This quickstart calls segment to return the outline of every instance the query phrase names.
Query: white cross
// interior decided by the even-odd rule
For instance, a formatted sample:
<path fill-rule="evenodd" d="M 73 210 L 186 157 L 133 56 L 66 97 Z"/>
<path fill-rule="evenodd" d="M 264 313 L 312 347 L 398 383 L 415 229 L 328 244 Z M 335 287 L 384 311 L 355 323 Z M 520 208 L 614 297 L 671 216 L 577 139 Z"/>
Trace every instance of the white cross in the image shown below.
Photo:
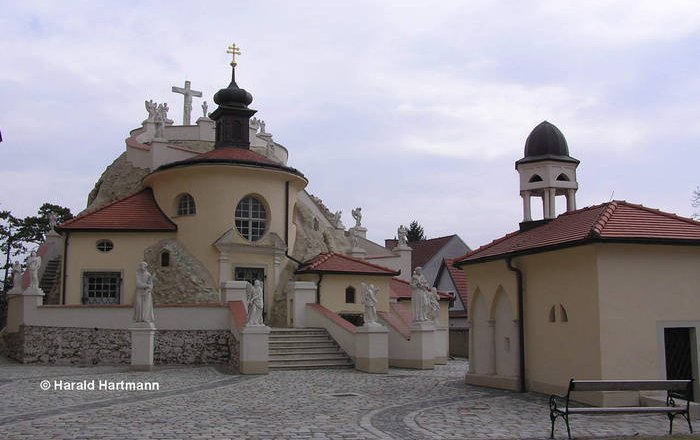
<path fill-rule="evenodd" d="M 191 121 L 192 101 L 192 97 L 203 97 L 202 92 L 193 90 L 190 87 L 191 82 L 186 80 L 184 88 L 173 86 L 172 88 L 172 92 L 179 93 L 184 95 L 183 125 L 190 125 Z"/>

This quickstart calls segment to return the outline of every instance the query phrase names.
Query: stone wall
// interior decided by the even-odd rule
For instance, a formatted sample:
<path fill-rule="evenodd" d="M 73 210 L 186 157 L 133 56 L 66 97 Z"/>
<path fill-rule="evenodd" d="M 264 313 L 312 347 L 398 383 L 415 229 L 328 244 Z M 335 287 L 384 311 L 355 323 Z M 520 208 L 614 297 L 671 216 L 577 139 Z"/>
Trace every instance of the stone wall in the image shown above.
<path fill-rule="evenodd" d="M 131 338 L 129 330 L 25 326 L 21 326 L 19 332 L 4 334 L 5 350 L 9 358 L 25 363 L 96 365 L 130 364 L 131 354 Z M 158 330 L 155 336 L 154 364 L 225 364 L 237 369 L 239 362 L 239 343 L 228 330 Z"/>

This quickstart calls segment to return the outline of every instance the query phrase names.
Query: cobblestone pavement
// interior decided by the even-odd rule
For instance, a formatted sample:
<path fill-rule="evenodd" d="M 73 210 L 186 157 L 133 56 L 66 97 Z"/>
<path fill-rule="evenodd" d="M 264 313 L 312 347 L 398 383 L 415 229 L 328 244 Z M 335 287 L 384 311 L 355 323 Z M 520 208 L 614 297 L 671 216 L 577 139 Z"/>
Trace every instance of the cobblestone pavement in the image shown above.
<path fill-rule="evenodd" d="M 148 372 L 131 372 L 125 367 L 87 367 L 20 365 L 0 357 L 0 439 L 374 439 L 491 439 L 548 438 L 550 425 L 546 395 L 520 394 L 466 386 L 463 381 L 467 363 L 457 360 L 428 371 L 391 369 L 387 375 L 372 375 L 349 370 L 323 370 L 274 372 L 264 376 L 241 376 L 213 367 L 160 367 Z M 627 416 L 571 417 L 572 432 L 576 438 L 607 438 L 615 436 L 666 436 L 669 422 L 662 416 Z M 99 390 L 100 381 L 119 387 L 121 383 L 158 383 L 159 391 Z M 95 390 L 56 390 L 56 383 L 95 384 Z M 556 439 L 566 439 L 566 431 L 563 423 L 557 422 Z M 686 434 L 688 430 L 682 419 L 673 424 L 676 432 Z M 42 390 L 41 383 L 46 380 L 50 389 Z"/>

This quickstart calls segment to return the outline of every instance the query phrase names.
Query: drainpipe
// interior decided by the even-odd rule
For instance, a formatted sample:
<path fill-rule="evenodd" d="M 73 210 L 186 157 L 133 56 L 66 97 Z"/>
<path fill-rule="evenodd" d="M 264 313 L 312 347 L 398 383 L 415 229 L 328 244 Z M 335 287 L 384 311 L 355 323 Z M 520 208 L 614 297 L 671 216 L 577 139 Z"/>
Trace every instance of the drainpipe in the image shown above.
<path fill-rule="evenodd" d="M 316 296 L 316 304 L 320 304 L 320 300 L 321 284 L 323 277 L 323 273 L 318 273 L 317 291 Z"/>
<path fill-rule="evenodd" d="M 525 349 L 524 326 L 524 301 L 523 280 L 522 271 L 512 265 L 512 257 L 508 257 L 506 261 L 508 269 L 516 273 L 517 288 L 518 308 L 519 338 L 520 357 L 519 368 L 519 373 L 520 377 L 519 390 L 521 392 L 526 392 L 525 379 Z"/>

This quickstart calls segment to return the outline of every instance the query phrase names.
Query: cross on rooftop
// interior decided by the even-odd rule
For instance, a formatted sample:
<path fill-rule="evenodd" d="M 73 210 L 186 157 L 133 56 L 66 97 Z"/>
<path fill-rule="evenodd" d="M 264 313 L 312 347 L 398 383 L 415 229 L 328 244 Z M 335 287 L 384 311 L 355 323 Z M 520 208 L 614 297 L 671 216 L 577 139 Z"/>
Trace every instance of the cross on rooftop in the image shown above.
<path fill-rule="evenodd" d="M 184 95 L 183 125 L 191 125 L 192 97 L 201 97 L 203 96 L 201 91 L 197 91 L 190 88 L 191 82 L 186 80 L 184 88 L 173 86 L 172 88 L 172 92 L 179 93 Z"/>
<path fill-rule="evenodd" d="M 240 47 L 236 46 L 235 42 L 228 47 L 227 52 L 228 53 L 232 55 L 232 56 L 231 66 L 235 67 L 237 64 L 235 61 L 235 56 L 237 55 L 241 55 Z"/>

